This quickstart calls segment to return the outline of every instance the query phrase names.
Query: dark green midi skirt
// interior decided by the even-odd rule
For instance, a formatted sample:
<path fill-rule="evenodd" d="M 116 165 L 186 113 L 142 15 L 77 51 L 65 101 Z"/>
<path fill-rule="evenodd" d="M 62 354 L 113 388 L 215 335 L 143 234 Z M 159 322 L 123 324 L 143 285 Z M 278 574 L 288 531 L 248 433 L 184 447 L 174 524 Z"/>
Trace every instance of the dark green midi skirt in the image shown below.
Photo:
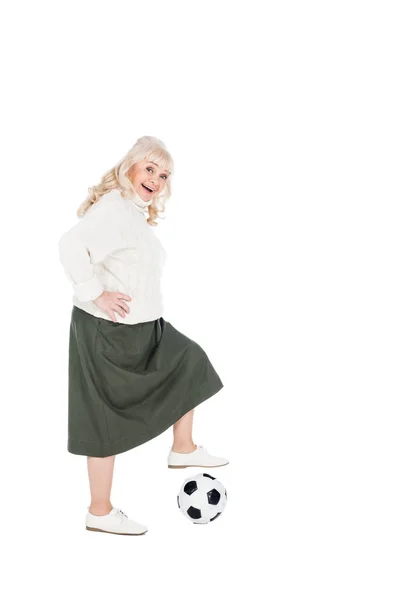
<path fill-rule="evenodd" d="M 223 384 L 205 352 L 200 345 L 181 333 L 162 317 L 152 321 L 135 324 L 116 323 L 110 320 L 96 317 L 73 305 L 72 310 L 69 343 L 68 440 L 67 450 L 74 454 L 99 457 L 111 456 L 126 451 L 142 444 L 162 433 L 189 411 L 222 389 Z"/>

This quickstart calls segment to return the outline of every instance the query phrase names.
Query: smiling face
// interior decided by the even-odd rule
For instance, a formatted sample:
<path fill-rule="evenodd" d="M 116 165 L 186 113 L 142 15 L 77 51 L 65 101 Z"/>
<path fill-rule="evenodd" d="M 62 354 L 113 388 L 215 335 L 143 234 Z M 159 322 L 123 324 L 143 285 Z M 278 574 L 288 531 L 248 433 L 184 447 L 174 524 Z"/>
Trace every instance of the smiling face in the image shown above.
<path fill-rule="evenodd" d="M 169 175 L 168 171 L 165 169 L 161 169 L 158 165 L 151 161 L 143 160 L 135 164 L 125 173 L 133 185 L 136 191 L 143 200 L 148 201 L 152 198 L 162 193 Z"/>

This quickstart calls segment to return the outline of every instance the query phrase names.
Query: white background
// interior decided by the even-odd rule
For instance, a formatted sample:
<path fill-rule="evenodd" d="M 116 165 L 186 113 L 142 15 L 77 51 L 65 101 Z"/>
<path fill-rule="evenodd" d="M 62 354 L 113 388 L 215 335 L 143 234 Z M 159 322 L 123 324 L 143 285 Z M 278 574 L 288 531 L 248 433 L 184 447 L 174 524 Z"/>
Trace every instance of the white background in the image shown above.
<path fill-rule="evenodd" d="M 396 1 L 176 2 L 81 2 L 10 2 L 1 14 L 2 96 L 2 390 L 1 448 L 3 481 L 1 537 L 8 555 L 1 586 L 9 586 L 6 597 L 76 598 L 250 598 L 326 600 L 399 599 L 399 283 L 399 21 Z M 62 233 L 77 222 L 76 211 L 88 192 L 143 134 L 161 138 L 175 159 L 176 169 L 166 217 L 156 230 L 168 253 L 163 283 L 166 320 L 202 345 L 224 382 L 224 389 L 195 410 L 194 441 L 231 460 L 229 465 L 213 471 L 229 490 L 224 516 L 207 526 L 194 526 L 177 511 L 176 494 L 189 471 L 165 468 L 173 430 L 116 458 L 112 503 L 149 527 L 147 535 L 133 538 L 86 532 L 83 521 L 90 501 L 85 458 L 67 453 L 67 359 L 72 290 L 59 261 L 57 244 Z"/>

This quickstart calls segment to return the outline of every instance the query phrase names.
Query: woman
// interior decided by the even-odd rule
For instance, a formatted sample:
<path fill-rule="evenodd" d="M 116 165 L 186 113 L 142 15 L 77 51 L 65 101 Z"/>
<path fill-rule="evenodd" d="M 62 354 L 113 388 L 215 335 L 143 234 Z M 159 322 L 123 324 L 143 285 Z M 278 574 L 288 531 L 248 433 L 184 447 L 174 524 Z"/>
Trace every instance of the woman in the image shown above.
<path fill-rule="evenodd" d="M 209 454 L 203 446 L 194 444 L 192 437 L 193 413 L 195 407 L 221 389 L 223 384 L 203 349 L 163 319 L 163 302 L 160 287 L 161 276 L 166 257 L 165 250 L 152 229 L 171 194 L 172 158 L 162 142 L 157 138 L 146 136 L 140 138 L 122 160 L 104 175 L 99 185 L 89 188 L 89 195 L 76 214 L 83 219 L 61 236 L 59 243 L 60 259 L 74 290 L 69 342 L 68 452 L 87 456 L 91 501 L 86 518 L 86 529 L 132 535 L 144 534 L 148 528 L 130 519 L 119 509 L 113 507 L 110 498 L 115 456 L 146 442 L 173 426 L 173 442 L 168 458 L 168 468 L 213 467 L 229 464 L 226 459 Z"/>

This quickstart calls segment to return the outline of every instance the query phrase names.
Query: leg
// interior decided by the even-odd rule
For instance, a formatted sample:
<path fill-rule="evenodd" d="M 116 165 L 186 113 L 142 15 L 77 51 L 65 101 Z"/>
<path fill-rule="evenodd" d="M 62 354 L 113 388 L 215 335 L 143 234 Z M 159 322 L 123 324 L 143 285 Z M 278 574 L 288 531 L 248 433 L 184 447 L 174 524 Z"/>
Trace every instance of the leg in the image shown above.
<path fill-rule="evenodd" d="M 174 440 L 172 448 L 172 451 L 176 452 L 187 453 L 194 451 L 197 448 L 193 441 L 192 436 L 194 409 L 193 409 L 187 413 L 173 425 L 173 432 Z"/>
<path fill-rule="evenodd" d="M 173 425 L 174 442 L 168 457 L 168 468 L 184 468 L 189 466 L 204 467 L 214 467 L 228 464 L 227 459 L 220 457 L 214 456 L 208 453 L 204 446 L 198 446 L 193 443 L 192 432 L 194 409 L 187 413 Z"/>
<path fill-rule="evenodd" d="M 97 516 L 102 516 L 107 514 L 111 511 L 113 507 L 110 500 L 111 488 L 112 484 L 115 456 L 106 457 L 104 458 L 87 456 L 87 463 L 91 496 L 91 503 L 89 509 L 90 513 Z"/>

